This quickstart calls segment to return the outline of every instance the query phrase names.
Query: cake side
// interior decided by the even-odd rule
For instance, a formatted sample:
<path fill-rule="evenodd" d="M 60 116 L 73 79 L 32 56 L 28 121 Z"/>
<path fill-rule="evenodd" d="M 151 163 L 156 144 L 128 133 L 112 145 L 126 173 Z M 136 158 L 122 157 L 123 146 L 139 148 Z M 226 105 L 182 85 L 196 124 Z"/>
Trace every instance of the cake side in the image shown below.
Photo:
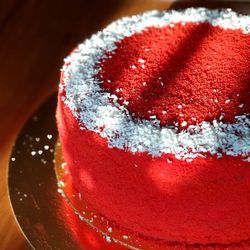
<path fill-rule="evenodd" d="M 61 134 L 61 140 L 63 144 L 63 153 L 76 189 L 91 205 L 107 217 L 128 228 L 147 236 L 174 241 L 182 241 L 192 243 L 228 243 L 246 240 L 249 235 L 249 186 L 250 174 L 245 162 L 240 162 L 233 157 L 227 157 L 220 160 L 221 164 L 212 158 L 198 158 L 191 163 L 173 159 L 172 163 L 168 163 L 168 157 L 154 158 L 144 153 L 134 154 L 113 148 L 108 148 L 107 142 L 94 132 L 79 129 L 78 123 L 64 105 L 62 110 L 59 105 L 58 116 L 62 127 L 66 134 Z"/>

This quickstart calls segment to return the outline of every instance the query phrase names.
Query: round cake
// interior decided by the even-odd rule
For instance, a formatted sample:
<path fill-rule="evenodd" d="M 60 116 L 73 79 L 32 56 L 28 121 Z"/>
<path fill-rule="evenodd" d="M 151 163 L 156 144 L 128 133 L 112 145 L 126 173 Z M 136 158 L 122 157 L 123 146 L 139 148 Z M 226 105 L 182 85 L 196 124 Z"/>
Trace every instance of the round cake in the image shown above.
<path fill-rule="evenodd" d="M 89 204 L 104 216 L 121 226 L 148 238 L 212 247 L 233 245 L 244 248 L 250 237 L 250 50 L 250 17 L 238 14 L 230 10 L 210 10 L 203 8 L 190 8 L 185 10 L 160 12 L 152 11 L 135 16 L 123 18 L 113 23 L 78 46 L 66 60 L 62 72 L 58 97 L 57 120 L 63 155 L 68 167 L 73 186 Z"/>

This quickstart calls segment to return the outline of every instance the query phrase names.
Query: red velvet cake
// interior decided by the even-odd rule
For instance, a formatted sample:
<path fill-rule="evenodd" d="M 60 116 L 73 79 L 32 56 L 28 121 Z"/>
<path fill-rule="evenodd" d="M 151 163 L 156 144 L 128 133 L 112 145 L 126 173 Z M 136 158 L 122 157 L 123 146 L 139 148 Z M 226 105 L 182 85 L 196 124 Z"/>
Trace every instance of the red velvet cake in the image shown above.
<path fill-rule="evenodd" d="M 118 20 L 80 45 L 67 59 L 62 70 L 58 101 L 57 120 L 63 155 L 68 167 L 73 186 L 89 204 L 104 216 L 121 226 L 146 237 L 172 242 L 202 246 L 208 249 L 226 249 L 230 246 L 234 246 L 238 249 L 250 249 L 250 169 L 250 17 L 237 14 L 230 10 L 210 10 L 202 8 L 181 10 L 183 11 L 150 12 Z"/>

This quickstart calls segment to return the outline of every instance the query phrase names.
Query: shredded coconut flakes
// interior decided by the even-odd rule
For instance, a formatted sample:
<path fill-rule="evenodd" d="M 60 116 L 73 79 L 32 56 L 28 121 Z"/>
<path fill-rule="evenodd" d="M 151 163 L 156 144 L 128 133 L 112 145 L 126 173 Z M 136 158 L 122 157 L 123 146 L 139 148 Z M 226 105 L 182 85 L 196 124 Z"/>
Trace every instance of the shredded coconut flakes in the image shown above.
<path fill-rule="evenodd" d="M 99 32 L 83 43 L 79 45 L 78 49 L 65 60 L 66 63 L 62 70 L 64 73 L 64 83 L 60 84 L 59 89 L 67 94 L 61 99 L 70 109 L 75 117 L 80 121 L 79 126 L 83 126 L 89 130 L 99 133 L 101 137 L 106 138 L 109 146 L 128 150 L 132 152 L 145 152 L 157 158 L 163 154 L 174 154 L 177 159 L 191 161 L 196 157 L 201 156 L 205 157 L 207 153 L 214 155 L 220 158 L 222 154 L 233 156 L 243 156 L 245 161 L 249 161 L 250 145 L 250 123 L 249 114 L 234 117 L 236 122 L 232 124 L 215 120 L 211 123 L 205 121 L 198 125 L 190 125 L 184 131 L 179 132 L 177 128 L 170 126 L 160 127 L 160 121 L 156 119 L 151 120 L 141 119 L 133 119 L 126 108 L 117 102 L 117 96 L 103 91 L 100 86 L 101 81 L 95 77 L 99 70 L 96 66 L 98 62 L 105 57 L 105 53 L 114 51 L 116 47 L 115 43 L 137 32 L 142 31 L 151 26 L 160 27 L 180 22 L 193 22 L 197 23 L 208 22 L 214 26 L 219 26 L 225 29 L 241 29 L 244 34 L 250 33 L 250 16 L 239 15 L 229 9 L 223 10 L 210 10 L 203 8 L 190 8 L 183 11 L 174 11 L 174 10 L 162 12 L 154 11 L 147 12 L 141 15 L 123 18 L 113 23 L 101 32 Z"/>

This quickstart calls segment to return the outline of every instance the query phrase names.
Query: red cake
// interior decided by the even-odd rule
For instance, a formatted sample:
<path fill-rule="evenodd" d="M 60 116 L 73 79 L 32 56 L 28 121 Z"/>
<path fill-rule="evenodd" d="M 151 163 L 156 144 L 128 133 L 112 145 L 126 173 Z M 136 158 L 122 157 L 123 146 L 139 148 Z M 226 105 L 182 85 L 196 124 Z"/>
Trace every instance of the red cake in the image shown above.
<path fill-rule="evenodd" d="M 210 10 L 202 8 L 195 9 L 191 8 L 182 11 L 150 12 L 118 20 L 80 45 L 66 60 L 62 73 L 58 97 L 57 120 L 63 155 L 68 167 L 73 186 L 89 204 L 104 216 L 121 226 L 146 237 L 172 242 L 201 246 L 211 249 L 225 249 L 230 246 L 234 246 L 238 249 L 250 249 L 250 169 L 250 35 L 250 17 L 237 14 L 230 10 Z"/>

